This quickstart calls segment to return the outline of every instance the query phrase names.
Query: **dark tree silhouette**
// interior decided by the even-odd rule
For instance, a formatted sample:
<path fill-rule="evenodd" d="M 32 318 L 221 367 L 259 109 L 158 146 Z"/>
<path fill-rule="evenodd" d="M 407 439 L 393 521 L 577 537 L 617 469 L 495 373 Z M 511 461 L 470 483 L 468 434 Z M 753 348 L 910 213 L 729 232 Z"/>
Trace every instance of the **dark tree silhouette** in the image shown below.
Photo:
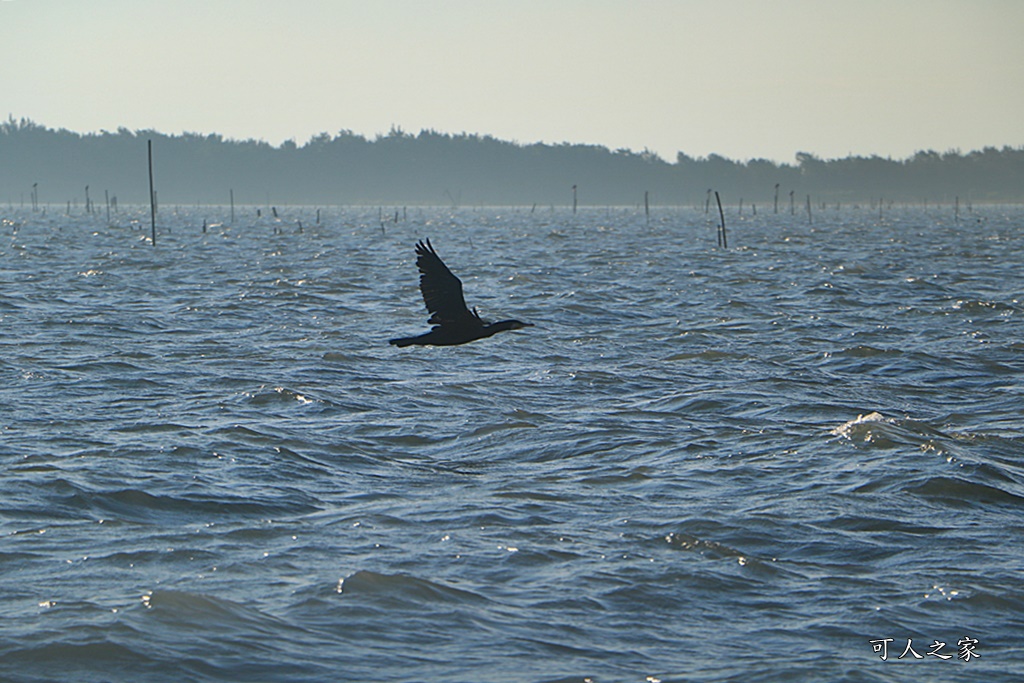
<path fill-rule="evenodd" d="M 85 185 L 117 195 L 122 203 L 148 204 L 145 172 L 146 140 L 151 139 L 158 152 L 161 202 L 226 204 L 232 187 L 238 204 L 375 204 L 566 205 L 566 188 L 577 185 L 581 205 L 637 205 L 646 191 L 660 205 L 702 206 L 709 187 L 719 191 L 725 201 L 772 205 L 777 183 L 781 194 L 811 195 L 813 202 L 927 201 L 952 203 L 956 197 L 973 202 L 1024 202 L 1024 148 L 987 148 L 969 153 L 924 151 L 902 160 L 872 156 L 825 160 L 806 152 L 797 153 L 794 164 L 781 164 L 758 158 L 743 163 L 714 154 L 697 159 L 680 152 L 671 164 L 648 150 L 640 152 L 581 144 L 521 144 L 483 135 L 424 130 L 415 135 L 396 128 L 371 140 L 347 130 L 316 135 L 302 146 L 290 140 L 276 147 L 262 141 L 226 139 L 216 134 L 167 135 L 151 130 L 80 134 L 11 118 L 0 124 L 0 201 L 16 203 L 26 196 L 57 204 L 79 199 Z"/>

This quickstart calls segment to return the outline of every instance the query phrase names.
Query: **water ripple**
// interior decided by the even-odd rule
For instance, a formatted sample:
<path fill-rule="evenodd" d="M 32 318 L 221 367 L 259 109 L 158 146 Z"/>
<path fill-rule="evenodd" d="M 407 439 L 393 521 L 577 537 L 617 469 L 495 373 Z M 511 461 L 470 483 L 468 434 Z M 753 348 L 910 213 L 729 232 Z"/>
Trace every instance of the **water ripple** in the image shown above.
<path fill-rule="evenodd" d="M 380 228 L 377 207 L 322 208 L 319 226 L 309 207 L 279 207 L 280 223 L 249 211 L 233 226 L 219 208 L 166 209 L 166 236 L 152 249 L 141 208 L 111 218 L 16 212 L 1 243 L 0 462 L 4 472 L 0 502 L 0 680 L 432 680 L 544 681 L 825 680 L 1001 680 L 1024 665 L 1020 513 L 1024 497 L 1022 394 L 1021 213 L 1017 207 L 975 207 L 980 223 L 956 224 L 933 208 L 823 211 L 813 225 L 786 215 L 737 216 L 727 251 L 714 247 L 714 222 L 689 209 L 658 210 L 650 222 L 636 210 L 408 209 L 409 219 Z M 386 339 L 426 328 L 411 245 L 430 236 L 484 316 L 528 319 L 537 326 L 456 348 L 393 349 Z M 881 663 L 868 640 L 955 642 L 966 634 L 980 639 L 982 658 L 971 662 Z"/>

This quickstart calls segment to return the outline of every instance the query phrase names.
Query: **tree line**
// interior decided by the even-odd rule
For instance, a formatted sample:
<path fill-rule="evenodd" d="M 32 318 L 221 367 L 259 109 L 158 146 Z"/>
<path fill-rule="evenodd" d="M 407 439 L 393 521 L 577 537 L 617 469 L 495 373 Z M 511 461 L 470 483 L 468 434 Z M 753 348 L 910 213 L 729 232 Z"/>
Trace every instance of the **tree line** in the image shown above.
<path fill-rule="evenodd" d="M 0 201 L 10 205 L 86 203 L 85 186 L 92 187 L 92 203 L 105 194 L 116 196 L 121 204 L 148 204 L 147 139 L 153 142 L 156 190 L 162 204 L 227 204 L 231 192 L 237 204 L 298 204 L 321 205 L 376 204 L 565 206 L 572 203 L 575 185 L 580 206 L 640 205 L 647 194 L 655 205 L 702 205 L 713 189 L 728 203 L 745 202 L 765 210 L 803 204 L 806 196 L 817 204 L 901 203 L 1024 202 L 1024 147 L 987 148 L 967 153 L 920 151 L 905 160 L 862 155 L 828 160 L 801 151 L 790 164 L 758 159 L 741 162 L 714 154 L 697 159 L 680 152 L 672 163 L 653 153 L 584 144 L 521 144 L 476 134 L 448 134 L 426 129 L 414 135 L 397 128 L 371 139 L 344 129 L 333 136 L 323 132 L 300 146 L 291 140 L 275 147 L 263 141 L 227 139 L 217 134 L 168 135 L 152 130 L 120 130 L 84 134 L 41 126 L 28 119 L 0 122 Z"/>

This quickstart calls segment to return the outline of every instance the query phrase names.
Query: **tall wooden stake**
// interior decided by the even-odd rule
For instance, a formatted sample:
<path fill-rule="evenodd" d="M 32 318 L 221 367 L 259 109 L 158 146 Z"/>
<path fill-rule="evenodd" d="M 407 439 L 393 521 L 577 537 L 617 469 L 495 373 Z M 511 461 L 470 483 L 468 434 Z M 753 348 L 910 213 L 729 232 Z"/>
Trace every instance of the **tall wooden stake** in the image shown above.
<path fill-rule="evenodd" d="M 150 189 L 151 209 L 151 237 L 152 245 L 155 246 L 156 242 L 156 212 L 155 195 L 153 177 L 152 148 L 152 140 L 147 140 L 148 156 L 149 182 Z"/>
<path fill-rule="evenodd" d="M 719 239 L 720 246 L 727 249 L 728 247 L 727 242 L 727 238 L 724 214 L 718 191 L 715 191 L 715 196 L 719 211 L 720 216 Z"/>

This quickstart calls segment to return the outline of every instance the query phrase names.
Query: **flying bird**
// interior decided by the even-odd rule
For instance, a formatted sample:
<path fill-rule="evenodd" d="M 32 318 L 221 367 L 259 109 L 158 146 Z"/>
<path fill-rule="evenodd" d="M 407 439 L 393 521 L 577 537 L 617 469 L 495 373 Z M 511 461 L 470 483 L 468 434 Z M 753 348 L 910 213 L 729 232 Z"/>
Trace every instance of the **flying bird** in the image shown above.
<path fill-rule="evenodd" d="M 428 322 L 434 326 L 429 332 L 416 336 L 391 339 L 389 343 L 399 347 L 414 345 L 459 345 L 491 336 L 499 332 L 533 326 L 532 324 L 514 320 L 505 320 L 489 324 L 481 319 L 475 308 L 470 311 L 464 300 L 462 283 L 443 262 L 427 239 L 416 243 L 417 265 L 420 272 L 420 288 L 426 308 L 431 315 Z"/>

